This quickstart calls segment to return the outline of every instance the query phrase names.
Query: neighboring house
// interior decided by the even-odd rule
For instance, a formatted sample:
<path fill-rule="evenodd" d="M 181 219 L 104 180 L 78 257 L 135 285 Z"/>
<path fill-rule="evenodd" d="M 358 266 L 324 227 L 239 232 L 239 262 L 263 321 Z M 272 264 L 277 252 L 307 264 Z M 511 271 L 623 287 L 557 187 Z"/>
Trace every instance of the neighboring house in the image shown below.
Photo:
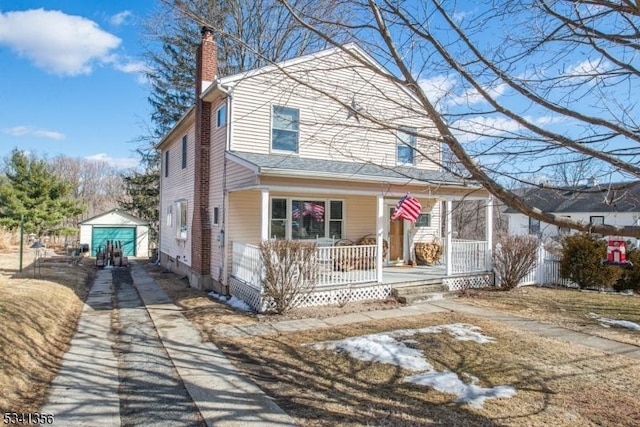
<path fill-rule="evenodd" d="M 79 223 L 80 231 L 80 245 L 88 245 L 90 255 L 95 257 L 99 249 L 104 250 L 107 241 L 118 242 L 122 245 L 124 256 L 133 257 L 148 257 L 149 253 L 148 249 L 149 243 L 149 223 L 143 220 L 118 209 L 117 208 L 85 220 Z"/>
<path fill-rule="evenodd" d="M 565 217 L 588 224 L 604 224 L 618 226 L 625 226 L 640 225 L 640 182 L 631 183 L 623 190 L 614 191 L 609 189 L 623 185 L 625 183 L 616 183 L 601 185 L 592 181 L 588 185 L 574 187 L 568 187 L 563 189 L 533 188 L 521 191 L 524 202 L 545 212 Z M 505 213 L 509 216 L 509 235 L 531 234 L 539 236 L 544 240 L 571 233 L 575 231 L 538 221 L 511 209 L 507 209 Z M 637 243 L 637 239 L 629 238 L 632 242 Z"/>
<path fill-rule="evenodd" d="M 348 53 L 379 69 L 383 68 L 356 45 L 346 45 L 345 51 L 335 48 L 232 76 L 218 78 L 216 67 L 216 47 L 210 32 L 205 29 L 197 60 L 196 104 L 157 145 L 162 161 L 160 201 L 159 249 L 161 265 L 188 276 L 192 286 L 227 292 L 251 300 L 260 284 L 256 277 L 257 244 L 268 239 L 300 239 L 336 242 L 357 241 L 368 234 L 374 243 L 367 256 L 375 258 L 375 267 L 368 275 L 332 277 L 332 285 L 350 285 L 357 283 L 383 284 L 383 266 L 407 264 L 413 259 L 412 247 L 417 242 L 441 239 L 452 249 L 451 234 L 441 236 L 441 201 L 446 201 L 450 213 L 452 200 L 469 199 L 490 200 L 487 192 L 478 185 L 455 178 L 439 169 L 441 148 L 437 138 L 418 138 L 415 133 L 427 134 L 431 124 L 422 115 L 410 113 L 416 101 L 409 93 L 366 68 Z M 416 224 L 402 220 L 390 221 L 390 216 L 399 199 L 408 192 L 422 204 L 422 214 Z M 457 271 L 486 271 L 490 244 L 485 241 L 473 246 L 479 252 L 474 255 L 482 265 Z M 398 127 L 390 130 L 371 123 L 361 115 L 369 111 Z M 361 293 L 361 299 L 388 294 L 390 287 L 379 287 L 374 291 Z M 444 274 L 452 275 L 456 270 L 454 256 L 448 256 Z M 486 274 L 474 284 L 493 281 Z M 347 250 L 330 244 L 329 251 Z M 385 240 L 389 250 L 382 250 Z"/>

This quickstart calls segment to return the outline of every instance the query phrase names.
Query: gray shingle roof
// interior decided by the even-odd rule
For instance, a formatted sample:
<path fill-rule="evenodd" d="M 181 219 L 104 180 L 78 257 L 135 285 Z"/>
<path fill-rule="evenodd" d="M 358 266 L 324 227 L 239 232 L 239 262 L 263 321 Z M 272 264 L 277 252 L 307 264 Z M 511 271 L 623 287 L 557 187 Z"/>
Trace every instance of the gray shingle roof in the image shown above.
<path fill-rule="evenodd" d="M 629 183 L 615 183 L 590 187 L 585 186 L 571 187 L 561 189 L 537 188 L 522 190 L 522 197 L 525 202 L 546 212 L 552 213 L 591 212 L 640 212 L 640 181 Z M 627 188 L 619 190 L 610 190 L 610 188 L 619 187 L 626 184 Z M 507 209 L 505 213 L 518 213 L 514 210 Z"/>
<path fill-rule="evenodd" d="M 263 154 L 234 151 L 231 154 L 259 168 L 261 173 L 277 170 L 297 172 L 302 171 L 309 172 L 310 177 L 315 173 L 336 175 L 336 179 L 348 177 L 356 179 L 360 178 L 401 179 L 411 179 L 429 183 L 460 186 L 465 185 L 471 186 L 478 185 L 474 182 L 458 178 L 447 172 L 420 169 L 413 167 L 406 167 L 400 166 L 392 168 L 385 168 L 375 164 L 307 158 L 289 155 Z"/>

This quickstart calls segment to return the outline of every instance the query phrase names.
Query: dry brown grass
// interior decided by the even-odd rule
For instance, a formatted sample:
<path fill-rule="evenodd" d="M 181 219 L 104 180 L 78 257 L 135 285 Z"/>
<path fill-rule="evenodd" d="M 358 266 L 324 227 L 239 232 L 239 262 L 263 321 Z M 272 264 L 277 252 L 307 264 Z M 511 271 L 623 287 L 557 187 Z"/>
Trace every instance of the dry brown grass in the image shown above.
<path fill-rule="evenodd" d="M 463 301 L 477 306 L 494 309 L 543 322 L 602 337 L 640 346 L 640 332 L 618 327 L 604 327 L 596 320 L 590 317 L 588 313 L 594 313 L 602 317 L 618 320 L 625 320 L 640 323 L 640 297 L 636 296 L 603 293 L 594 291 L 584 291 L 562 288 L 547 288 L 528 286 L 515 289 L 509 292 L 488 290 L 470 290 L 465 293 Z"/>
<path fill-rule="evenodd" d="M 18 252 L 0 253 L 0 321 L 3 330 L 0 339 L 0 410 L 16 412 L 36 412 L 43 402 L 48 386 L 58 372 L 62 357 L 67 350 L 88 290 L 88 280 L 93 270 L 92 266 L 84 264 L 71 266 L 67 263 L 51 263 L 44 260 L 34 276 L 33 255 L 29 250 L 25 250 L 23 272 L 18 271 Z"/>
<path fill-rule="evenodd" d="M 256 316 L 239 314 L 218 302 L 210 300 L 204 292 L 190 289 L 173 274 L 161 274 L 157 268 L 155 275 L 167 293 L 184 308 L 206 339 L 215 343 L 288 413 L 304 426 L 423 426 L 434 425 L 592 426 L 601 425 L 636 426 L 640 415 L 637 393 L 640 388 L 640 361 L 622 356 L 610 356 L 598 351 L 545 338 L 489 320 L 459 314 L 445 313 L 375 321 L 332 328 L 246 338 L 228 337 L 216 334 L 215 325 L 260 322 Z M 314 350 L 306 344 L 404 328 L 414 328 L 459 322 L 480 326 L 484 334 L 495 337 L 497 342 L 483 345 L 455 340 L 445 334 L 414 336 L 415 345 L 438 370 L 451 370 L 460 375 L 472 375 L 480 379 L 480 386 L 511 385 L 518 389 L 514 398 L 487 400 L 481 410 L 455 403 L 453 395 L 402 382 L 403 377 L 411 373 L 390 365 L 354 360 L 347 355 Z M 586 299 L 575 304 L 587 304 L 582 309 L 596 311 L 606 308 L 606 302 L 589 305 Z M 538 306 L 521 303 L 539 313 L 550 310 L 549 305 Z M 520 299 L 526 299 L 530 292 L 524 292 Z M 610 316 L 611 312 L 601 311 L 601 315 Z"/>

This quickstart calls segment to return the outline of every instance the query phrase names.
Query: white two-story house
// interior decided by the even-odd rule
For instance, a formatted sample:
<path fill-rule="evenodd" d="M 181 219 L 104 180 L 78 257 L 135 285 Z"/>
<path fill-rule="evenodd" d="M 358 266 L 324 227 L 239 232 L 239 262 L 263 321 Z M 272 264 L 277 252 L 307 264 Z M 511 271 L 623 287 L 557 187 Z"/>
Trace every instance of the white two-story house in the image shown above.
<path fill-rule="evenodd" d="M 162 157 L 159 248 L 162 266 L 187 274 L 192 285 L 234 294 L 256 305 L 256 245 L 267 239 L 301 239 L 330 242 L 328 251 L 344 250 L 368 236 L 375 264 L 367 273 L 331 274 L 331 285 L 370 286 L 371 291 L 361 291 L 361 298 L 385 296 L 390 286 L 383 286 L 385 267 L 408 264 L 413 258 L 412 248 L 418 242 L 437 240 L 447 245 L 442 275 L 453 276 L 457 272 L 451 235 L 441 236 L 441 222 L 443 201 L 476 198 L 490 200 L 487 192 L 477 185 L 456 178 L 440 169 L 441 146 L 415 99 L 406 91 L 383 76 L 384 68 L 356 45 L 334 48 L 232 76 L 217 76 L 216 47 L 211 32 L 205 29 L 197 60 L 197 103 L 157 145 Z M 423 209 L 417 223 L 389 219 L 400 198 L 408 193 L 419 200 Z M 484 274 L 491 244 L 478 242 L 474 256 L 482 261 L 471 268 L 458 268 Z M 483 275 L 478 283 L 493 280 Z"/>

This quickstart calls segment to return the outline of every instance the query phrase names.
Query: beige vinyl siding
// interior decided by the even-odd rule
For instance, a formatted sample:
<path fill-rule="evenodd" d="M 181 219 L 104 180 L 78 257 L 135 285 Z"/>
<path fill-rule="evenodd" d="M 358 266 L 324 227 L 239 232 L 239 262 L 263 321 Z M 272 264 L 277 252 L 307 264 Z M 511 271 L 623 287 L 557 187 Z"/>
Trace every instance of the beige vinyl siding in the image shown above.
<path fill-rule="evenodd" d="M 232 192 L 228 194 L 227 220 L 226 231 L 225 229 L 227 243 L 225 260 L 223 281 L 226 283 L 227 278 L 231 273 L 232 243 L 237 242 L 258 245 L 260 242 L 261 212 L 260 214 L 261 198 L 261 192 L 257 191 L 245 191 L 243 192 Z"/>
<path fill-rule="evenodd" d="M 306 86 L 311 86 L 339 99 L 343 104 L 350 105 L 353 100 L 366 111 L 389 123 L 417 128 L 432 140 L 420 138 L 418 142 L 419 148 L 439 161 L 440 157 L 439 146 L 430 135 L 434 134 L 431 123 L 428 119 L 415 113 L 415 101 L 405 92 L 388 81 L 361 66 L 354 66 L 354 61 L 341 52 L 331 56 L 312 60 L 287 68 L 290 78 L 277 70 L 244 79 L 234 83 L 234 137 L 231 150 L 265 153 L 271 152 L 271 117 L 273 104 L 300 109 L 299 153 L 301 157 L 365 162 L 369 161 L 390 166 L 396 165 L 396 130 L 385 130 L 378 125 L 361 118 L 359 122 L 354 118 L 347 119 L 347 109 L 339 103 Z M 437 169 L 434 163 L 420 159 L 419 167 Z"/>
<path fill-rule="evenodd" d="M 257 177 L 255 172 L 239 164 L 232 161 L 228 161 L 227 166 L 227 189 L 232 190 L 249 186 L 257 184 Z"/>
<path fill-rule="evenodd" d="M 431 227 L 418 227 L 414 228 L 415 232 L 414 237 L 414 242 L 431 242 L 435 239 L 439 239 L 441 234 L 440 229 L 441 220 L 440 217 L 440 203 L 435 199 L 427 199 L 419 198 L 422 208 L 422 213 L 431 213 Z"/>
<path fill-rule="evenodd" d="M 185 128 L 183 132 L 176 132 L 173 140 L 164 145 L 161 154 L 163 163 L 165 158 L 165 152 L 169 150 L 169 162 L 168 177 L 165 177 L 164 170 L 161 176 L 161 203 L 159 215 L 160 229 L 160 251 L 174 258 L 179 256 L 182 263 L 191 266 L 191 224 L 193 213 L 194 157 L 195 153 L 195 127 L 193 121 L 189 126 Z M 188 231 L 186 240 L 176 239 L 176 221 L 178 214 L 175 203 L 180 200 L 187 200 L 187 213 Z M 187 134 L 187 167 L 182 169 L 182 137 Z M 167 215 L 167 208 L 173 204 L 173 215 L 171 227 L 167 227 L 166 219 Z"/>
<path fill-rule="evenodd" d="M 350 196 L 346 198 L 346 238 L 355 242 L 366 235 L 371 234 L 375 236 L 377 224 L 377 197 L 373 196 Z"/>

